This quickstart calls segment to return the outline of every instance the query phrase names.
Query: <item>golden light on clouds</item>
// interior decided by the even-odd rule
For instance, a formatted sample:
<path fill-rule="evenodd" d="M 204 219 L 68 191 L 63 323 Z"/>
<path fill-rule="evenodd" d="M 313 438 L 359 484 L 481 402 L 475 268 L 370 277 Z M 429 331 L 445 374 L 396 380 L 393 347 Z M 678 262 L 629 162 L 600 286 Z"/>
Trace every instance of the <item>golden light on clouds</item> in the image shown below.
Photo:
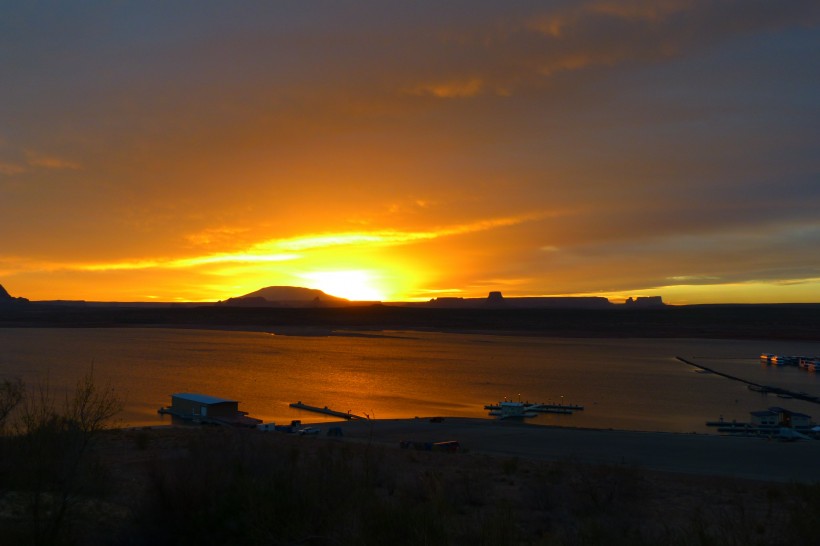
<path fill-rule="evenodd" d="M 578 294 L 663 295 L 670 301 L 772 301 L 817 300 L 820 237 L 817 142 L 820 77 L 820 15 L 816 1 L 596 0 L 503 3 L 481 0 L 454 0 L 431 11 L 421 4 L 339 0 L 317 10 L 302 2 L 260 2 L 237 9 L 219 2 L 197 11 L 131 2 L 61 10 L 59 19 L 29 2 L 5 3 L 0 19 L 11 22 L 0 37 L 5 69 L 0 103 L 0 283 L 13 294 L 34 299 L 211 301 L 249 293 L 266 286 L 312 284 L 334 295 L 390 300 L 446 296 L 483 297 L 491 289 L 512 296 Z"/>
<path fill-rule="evenodd" d="M 233 279 L 233 284 L 209 294 L 205 285 L 202 294 L 192 298 L 197 301 L 223 299 L 240 295 L 235 292 L 251 292 L 263 285 L 297 285 L 320 289 L 331 295 L 354 300 L 375 301 L 415 299 L 419 292 L 425 292 L 421 285 L 432 274 L 424 269 L 434 268 L 435 256 L 430 256 L 429 262 L 413 264 L 394 255 L 391 248 L 494 230 L 522 224 L 547 216 L 545 212 L 487 219 L 464 224 L 451 225 L 428 231 L 383 230 L 312 234 L 295 237 L 268 239 L 231 251 L 176 258 L 158 258 L 104 262 L 15 262 L 18 269 L 54 273 L 136 273 L 149 271 L 158 276 L 177 277 L 183 270 L 205 277 L 220 277 Z M 193 239 L 212 244 L 210 233 L 245 233 L 245 229 L 221 227 L 202 231 L 207 235 Z M 151 299 L 162 298 L 152 294 Z"/>

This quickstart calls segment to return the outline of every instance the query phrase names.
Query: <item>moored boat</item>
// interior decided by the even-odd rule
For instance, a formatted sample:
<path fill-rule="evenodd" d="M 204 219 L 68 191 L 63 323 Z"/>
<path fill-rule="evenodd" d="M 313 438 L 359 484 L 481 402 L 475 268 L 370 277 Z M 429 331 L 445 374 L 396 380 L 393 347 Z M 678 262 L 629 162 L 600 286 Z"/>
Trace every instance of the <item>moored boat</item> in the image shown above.
<path fill-rule="evenodd" d="M 176 393 L 171 395 L 172 406 L 158 408 L 158 414 L 163 415 L 170 415 L 177 418 L 196 423 L 227 425 L 254 428 L 263 421 L 248 416 L 247 412 L 238 410 L 238 401 L 197 393 Z"/>
<path fill-rule="evenodd" d="M 529 405 L 521 402 L 506 402 L 500 402 L 497 409 L 492 409 L 489 414 L 500 419 L 519 419 L 536 417 L 537 413 L 528 410 Z"/>
<path fill-rule="evenodd" d="M 585 406 L 574 404 L 565 404 L 561 403 L 557 404 L 547 403 L 540 403 L 518 402 L 523 404 L 527 409 L 527 411 L 532 411 L 542 413 L 571 413 L 575 411 L 583 411 Z M 506 401 L 495 404 L 488 404 L 484 406 L 484 409 L 489 410 L 500 410 L 503 403 L 508 402 Z"/>

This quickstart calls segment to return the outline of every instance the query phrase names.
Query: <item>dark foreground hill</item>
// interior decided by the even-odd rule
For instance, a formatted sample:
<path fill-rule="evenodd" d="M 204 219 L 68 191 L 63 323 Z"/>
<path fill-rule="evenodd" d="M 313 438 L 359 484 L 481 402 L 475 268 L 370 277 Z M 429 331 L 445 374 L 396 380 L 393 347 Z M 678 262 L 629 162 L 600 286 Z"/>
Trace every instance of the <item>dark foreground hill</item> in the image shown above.
<path fill-rule="evenodd" d="M 400 307 L 385 305 L 331 308 L 249 308 L 225 306 L 99 307 L 76 305 L 31 304 L 21 306 L 0 307 L 0 327 L 169 327 L 234 329 L 297 333 L 302 329 L 326 333 L 338 330 L 420 330 L 473 332 L 560 337 L 638 337 L 820 340 L 820 304 L 770 305 L 685 306 L 654 309 L 636 309 L 620 307 L 609 309 L 451 309 Z"/>
<path fill-rule="evenodd" d="M 302 436 L 212 427 L 109 431 L 99 434 L 79 462 L 69 467 L 72 454 L 67 451 L 35 451 L 32 458 L 27 437 L 0 437 L 4 455 L 0 460 L 0 534 L 3 544 L 107 544 L 112 546 L 238 544 L 248 545 L 307 544 L 318 546 L 374 545 L 565 545 L 600 544 L 633 546 L 706 544 L 783 545 L 815 543 L 820 499 L 820 485 L 808 483 L 782 483 L 725 477 L 661 472 L 630 464 L 586 462 L 574 459 L 545 460 L 481 453 L 465 443 L 460 453 L 400 449 L 397 442 L 363 442 L 357 439 Z M 795 444 L 771 444 L 761 446 L 788 452 L 802 446 Z M 755 439 L 754 450 L 766 442 Z"/>

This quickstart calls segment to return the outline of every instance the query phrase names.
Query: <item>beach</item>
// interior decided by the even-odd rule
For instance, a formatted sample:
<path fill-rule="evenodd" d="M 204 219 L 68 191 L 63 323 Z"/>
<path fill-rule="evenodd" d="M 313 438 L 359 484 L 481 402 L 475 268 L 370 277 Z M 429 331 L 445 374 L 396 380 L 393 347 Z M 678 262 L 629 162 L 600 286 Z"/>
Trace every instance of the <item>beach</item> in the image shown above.
<path fill-rule="evenodd" d="M 517 422 L 464 418 L 445 418 L 439 422 L 424 418 L 411 419 L 336 422 L 312 425 L 320 430 L 320 437 L 325 438 L 328 429 L 338 427 L 342 429 L 343 439 L 399 446 L 400 441 L 431 442 L 458 441 L 463 450 L 501 457 L 551 461 L 571 460 L 585 463 L 621 465 L 666 472 L 711 476 L 723 476 L 773 482 L 820 482 L 820 441 L 786 442 L 774 439 L 696 434 L 662 433 L 541 426 Z"/>
<path fill-rule="evenodd" d="M 815 532 L 813 515 L 816 511 L 818 442 L 785 442 L 696 434 L 657 433 L 553 427 L 481 419 L 444 417 L 312 423 L 320 434 L 302 435 L 214 426 L 183 426 L 117 431 L 100 444 L 101 457 L 114 476 L 114 490 L 128 493 L 116 503 L 152 525 L 131 529 L 138 535 L 172 536 L 180 532 L 206 540 L 229 524 L 222 536 L 235 541 L 239 535 L 254 540 L 259 526 L 272 536 L 332 536 L 334 543 L 360 543 L 363 535 L 371 537 L 368 543 L 503 544 L 611 544 L 614 535 L 624 544 L 683 544 L 698 543 L 786 544 L 805 543 Z M 459 441 L 460 451 L 418 450 L 424 443 Z M 129 528 L 130 515 L 109 523 L 116 529 Z M 179 506 L 167 499 L 197 499 Z M 337 427 L 342 436 L 326 434 Z M 258 507 L 279 507 L 267 512 Z"/>
<path fill-rule="evenodd" d="M 441 417 L 388 420 L 360 420 L 312 424 L 320 434 L 303 435 L 224 426 L 161 426 L 109 430 L 97 435 L 79 466 L 65 466 L 72 449 L 52 450 L 30 458 L 12 438 L 5 443 L 9 457 L 2 464 L 9 486 L 0 499 L 0 531 L 13 543 L 25 543 L 33 524 L 60 526 L 61 522 L 31 509 L 21 492 L 31 489 L 31 476 L 57 469 L 50 487 L 70 495 L 57 498 L 48 488 L 37 497 L 48 504 L 62 497 L 68 511 L 65 524 L 77 544 L 302 543 L 308 538 L 318 544 L 612 544 L 611 536 L 621 537 L 621 544 L 689 544 L 693 543 L 784 544 L 807 543 L 816 531 L 812 514 L 817 514 L 818 442 L 785 442 L 719 436 L 550 427 L 482 419 Z M 459 451 L 417 450 L 414 443 L 459 441 Z M 341 436 L 326 433 L 340 428 Z"/>

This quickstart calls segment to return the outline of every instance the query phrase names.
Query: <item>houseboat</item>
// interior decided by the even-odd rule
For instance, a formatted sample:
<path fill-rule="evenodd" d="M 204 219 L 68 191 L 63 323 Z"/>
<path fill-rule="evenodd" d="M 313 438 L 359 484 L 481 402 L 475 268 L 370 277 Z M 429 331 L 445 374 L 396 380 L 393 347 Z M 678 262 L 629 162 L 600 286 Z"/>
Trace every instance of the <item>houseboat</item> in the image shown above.
<path fill-rule="evenodd" d="M 536 417 L 538 415 L 533 411 L 528 411 L 530 405 L 520 402 L 506 402 L 500 402 L 497 409 L 490 410 L 489 415 L 502 420 L 509 419 L 520 419 Z"/>
<path fill-rule="evenodd" d="M 176 393 L 171 395 L 171 405 L 167 407 L 161 407 L 157 412 L 161 414 L 167 414 L 180 419 L 196 423 L 225 425 L 245 427 L 255 427 L 263 421 L 248 416 L 246 412 L 238 410 L 238 401 L 197 393 Z"/>

